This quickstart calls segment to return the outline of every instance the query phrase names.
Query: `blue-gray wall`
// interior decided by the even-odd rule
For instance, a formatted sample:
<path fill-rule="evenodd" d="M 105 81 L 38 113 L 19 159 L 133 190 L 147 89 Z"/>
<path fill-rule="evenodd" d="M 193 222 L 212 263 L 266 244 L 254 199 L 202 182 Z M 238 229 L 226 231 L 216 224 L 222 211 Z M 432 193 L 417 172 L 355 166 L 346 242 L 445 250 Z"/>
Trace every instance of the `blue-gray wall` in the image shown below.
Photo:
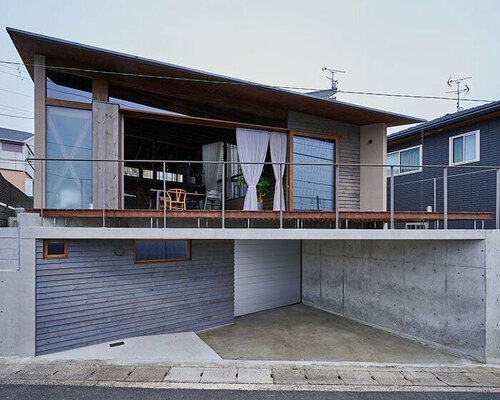
<path fill-rule="evenodd" d="M 448 168 L 448 211 L 495 211 L 495 201 L 496 179 L 494 171 L 485 169 L 480 171 L 470 168 Z M 500 165 L 500 117 L 487 120 L 424 137 L 422 163 L 426 165 L 449 165 L 449 137 L 480 129 L 480 161 L 469 165 Z M 433 178 L 437 178 L 437 211 L 443 211 L 443 170 L 435 168 L 425 168 L 422 172 L 409 174 L 395 177 L 395 210 L 402 211 L 425 211 L 428 205 L 433 205 L 434 187 Z M 395 145 L 388 144 L 388 153 L 421 144 L 420 138 L 409 142 Z M 473 228 L 473 222 L 450 221 L 449 228 Z M 485 227 L 494 228 L 494 221 L 485 221 Z M 388 182 L 388 208 L 389 206 L 389 180 Z"/>
<path fill-rule="evenodd" d="M 68 258 L 43 259 L 43 240 L 37 240 L 36 249 L 36 351 L 37 355 L 128 337 L 143 335 L 201 330 L 232 323 L 234 316 L 234 259 L 233 240 L 192 240 L 191 261 L 133 264 L 133 240 L 68 240 Z M 124 249 L 124 256 L 115 255 L 115 249 Z"/>

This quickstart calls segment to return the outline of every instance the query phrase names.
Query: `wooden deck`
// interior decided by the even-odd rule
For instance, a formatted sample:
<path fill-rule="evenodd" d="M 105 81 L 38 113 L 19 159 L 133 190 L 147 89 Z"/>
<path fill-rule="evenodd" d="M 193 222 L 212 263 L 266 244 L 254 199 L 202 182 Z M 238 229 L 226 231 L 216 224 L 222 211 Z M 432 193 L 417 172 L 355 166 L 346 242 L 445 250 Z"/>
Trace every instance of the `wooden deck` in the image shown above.
<path fill-rule="evenodd" d="M 73 209 L 43 209 L 43 217 L 83 218 L 102 218 L 104 213 L 105 218 L 163 218 L 163 210 L 137 209 L 109 210 L 95 209 L 91 210 Z M 344 220 L 363 222 L 390 222 L 390 211 L 339 211 L 339 220 Z M 280 220 L 280 211 L 257 211 L 225 210 L 225 220 Z M 394 214 L 394 222 L 413 222 L 436 221 L 444 220 L 444 212 L 425 212 L 399 211 Z M 313 211 L 283 211 L 283 220 L 330 221 L 335 221 L 335 212 Z M 194 210 L 186 211 L 166 211 L 166 219 L 222 219 L 222 211 Z M 448 212 L 448 221 L 469 220 L 494 220 L 494 212 Z M 27 212 L 40 214 L 40 209 L 32 209 Z"/>

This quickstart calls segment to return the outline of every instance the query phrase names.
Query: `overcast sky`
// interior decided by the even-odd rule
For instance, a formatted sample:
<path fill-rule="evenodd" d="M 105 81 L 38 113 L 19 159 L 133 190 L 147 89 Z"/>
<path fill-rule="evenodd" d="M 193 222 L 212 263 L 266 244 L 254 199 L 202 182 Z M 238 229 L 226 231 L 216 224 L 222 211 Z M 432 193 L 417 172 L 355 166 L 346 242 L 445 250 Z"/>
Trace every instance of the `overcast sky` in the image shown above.
<path fill-rule="evenodd" d="M 19 57 L 5 30 L 8 26 L 78 42 L 271 85 L 328 88 L 329 83 L 321 69 L 326 66 L 348 71 L 339 77 L 341 90 L 445 96 L 447 77 L 472 76 L 468 98 L 500 100 L 500 43 L 499 34 L 500 0 L 461 1 L 457 0 L 339 1 L 208 0 L 198 1 L 125 1 L 90 0 L 80 1 L 45 1 L 0 0 L 0 60 L 19 61 Z M 456 110 L 455 101 L 407 99 L 340 94 L 337 99 L 400 113 L 431 119 Z M 30 78 L 21 80 L 14 69 L 0 66 L 0 114 L 25 115 L 32 116 L 32 84 Z M 33 120 L 0 116 L 0 126 L 33 132 Z M 466 108 L 484 103 L 463 102 Z"/>

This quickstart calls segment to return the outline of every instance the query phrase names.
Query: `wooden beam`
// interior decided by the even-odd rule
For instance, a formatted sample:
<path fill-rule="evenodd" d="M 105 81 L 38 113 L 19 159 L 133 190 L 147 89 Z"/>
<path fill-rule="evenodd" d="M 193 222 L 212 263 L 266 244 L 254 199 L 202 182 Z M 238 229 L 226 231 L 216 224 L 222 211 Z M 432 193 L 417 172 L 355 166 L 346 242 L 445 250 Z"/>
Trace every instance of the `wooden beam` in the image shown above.
<path fill-rule="evenodd" d="M 92 105 L 91 103 L 87 103 L 72 101 L 56 99 L 51 98 L 47 98 L 44 103 L 48 106 L 53 106 L 69 108 L 87 110 L 92 110 Z"/>

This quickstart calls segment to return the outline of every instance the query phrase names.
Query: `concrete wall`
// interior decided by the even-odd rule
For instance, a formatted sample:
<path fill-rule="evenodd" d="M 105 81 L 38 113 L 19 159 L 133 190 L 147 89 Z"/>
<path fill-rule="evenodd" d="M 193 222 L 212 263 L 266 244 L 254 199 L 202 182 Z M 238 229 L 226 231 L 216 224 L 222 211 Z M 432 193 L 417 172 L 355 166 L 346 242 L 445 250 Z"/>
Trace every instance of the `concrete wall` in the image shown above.
<path fill-rule="evenodd" d="M 43 258 L 43 240 L 37 240 L 36 263 L 36 354 L 44 354 L 134 336 L 202 330 L 232 323 L 234 314 L 234 271 L 233 241 L 210 240 L 206 241 L 192 240 L 191 245 L 191 260 L 134 264 L 133 240 L 90 240 L 68 240 L 68 258 Z M 123 254 L 116 254 L 117 249 L 122 250 Z"/>
<path fill-rule="evenodd" d="M 303 303 L 310 305 L 404 336 L 417 339 L 457 353 L 484 360 L 486 341 L 486 287 L 495 292 L 489 295 L 498 297 L 498 286 L 486 282 L 486 241 L 457 241 L 449 240 L 429 241 L 331 240 L 317 241 L 303 241 Z M 497 357 L 500 352 L 492 349 L 500 343 L 500 331 L 496 325 L 500 314 L 497 298 L 490 298 L 489 324 L 496 335 L 491 341 L 490 348 Z M 489 274 L 494 276 L 500 271 L 498 257 L 491 256 Z"/>
<path fill-rule="evenodd" d="M 338 162 L 360 164 L 360 126 L 349 124 L 297 112 L 289 111 L 288 116 L 288 128 L 294 130 L 324 133 L 341 136 L 339 143 L 339 158 Z M 360 172 L 359 167 L 345 167 L 340 169 L 339 178 L 339 208 L 342 210 L 359 210 L 360 206 Z"/>
<path fill-rule="evenodd" d="M 381 167 L 360 167 L 360 207 L 362 211 L 366 211 L 370 210 L 377 211 L 386 211 L 386 175 L 385 168 Z M 387 149 L 386 142 L 387 126 L 384 124 L 373 124 L 360 127 L 360 164 L 385 164 Z"/>

